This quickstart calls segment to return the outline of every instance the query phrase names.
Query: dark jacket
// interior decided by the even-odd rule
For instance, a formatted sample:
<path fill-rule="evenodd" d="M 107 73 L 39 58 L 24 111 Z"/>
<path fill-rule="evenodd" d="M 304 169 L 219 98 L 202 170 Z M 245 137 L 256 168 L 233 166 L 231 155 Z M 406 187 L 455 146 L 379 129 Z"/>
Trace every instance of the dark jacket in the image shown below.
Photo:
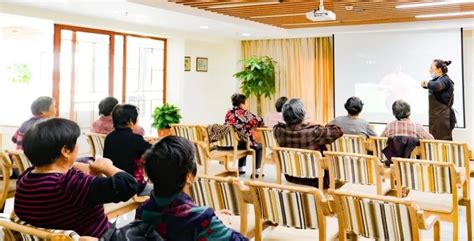
<path fill-rule="evenodd" d="M 419 143 L 419 139 L 415 137 L 407 136 L 395 136 L 393 137 L 389 137 L 387 142 L 387 146 L 382 150 L 382 153 L 386 156 L 387 160 L 385 164 L 386 166 L 390 166 L 390 164 L 392 164 L 391 158 L 394 157 L 406 158 L 410 158 L 412 152 L 416 147 Z"/>

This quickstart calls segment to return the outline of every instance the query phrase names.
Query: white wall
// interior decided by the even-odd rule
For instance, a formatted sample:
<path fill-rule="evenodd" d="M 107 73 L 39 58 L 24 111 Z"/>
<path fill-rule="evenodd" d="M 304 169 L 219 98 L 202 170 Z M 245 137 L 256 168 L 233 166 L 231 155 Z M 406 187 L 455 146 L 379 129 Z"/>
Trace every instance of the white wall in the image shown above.
<path fill-rule="evenodd" d="M 226 110 L 231 107 L 230 96 L 237 91 L 237 80 L 231 76 L 239 70 L 238 60 L 240 57 L 240 41 L 225 41 L 218 43 L 210 43 L 194 41 L 190 40 L 185 42 L 185 55 L 191 57 L 191 71 L 184 73 L 182 106 L 183 123 L 200 124 L 223 123 Z M 196 72 L 196 57 L 204 57 L 208 58 L 208 72 Z"/>

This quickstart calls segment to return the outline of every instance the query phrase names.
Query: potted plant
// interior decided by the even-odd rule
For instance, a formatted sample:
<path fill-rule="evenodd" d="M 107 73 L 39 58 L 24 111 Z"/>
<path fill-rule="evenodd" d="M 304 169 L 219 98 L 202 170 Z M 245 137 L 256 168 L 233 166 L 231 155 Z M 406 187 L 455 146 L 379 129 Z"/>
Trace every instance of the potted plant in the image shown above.
<path fill-rule="evenodd" d="M 164 137 L 170 135 L 170 125 L 173 124 L 178 124 L 180 121 L 182 117 L 180 114 L 180 109 L 173 105 L 166 103 L 161 106 L 162 107 L 159 106 L 155 108 L 153 115 L 152 114 L 153 120 L 152 127 L 156 128 L 158 131 L 158 136 L 160 137 Z"/>
<path fill-rule="evenodd" d="M 263 115 L 262 106 L 262 96 L 268 98 L 272 96 L 275 92 L 275 65 L 276 61 L 271 58 L 267 56 L 255 56 L 248 59 L 242 60 L 241 62 L 243 65 L 243 70 L 233 75 L 241 81 L 241 89 L 244 94 L 248 97 L 252 95 L 255 95 L 257 99 L 257 114 L 261 116 Z"/>

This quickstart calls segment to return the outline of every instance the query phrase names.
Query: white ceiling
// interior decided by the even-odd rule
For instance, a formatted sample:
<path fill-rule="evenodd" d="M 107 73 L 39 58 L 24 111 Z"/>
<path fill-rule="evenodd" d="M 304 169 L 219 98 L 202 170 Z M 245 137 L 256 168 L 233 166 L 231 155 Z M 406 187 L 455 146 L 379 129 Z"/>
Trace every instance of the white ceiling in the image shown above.
<path fill-rule="evenodd" d="M 154 27 L 171 31 L 186 32 L 186 36 L 191 38 L 202 36 L 209 38 L 255 39 L 278 38 L 306 37 L 313 36 L 326 36 L 339 33 L 374 31 L 400 30 L 438 28 L 464 27 L 470 29 L 474 28 L 474 19 L 464 19 L 441 21 L 385 24 L 353 26 L 329 27 L 295 29 L 287 30 L 250 21 L 209 12 L 202 10 L 168 2 L 163 0 L 50 0 L 0 0 L 0 12 L 8 6 L 13 6 L 21 13 L 25 12 L 24 8 L 47 10 L 49 12 L 35 17 L 48 17 L 53 13 L 60 13 L 64 15 L 62 19 L 74 19 L 72 15 L 79 16 L 88 16 L 110 20 L 119 23 L 130 23 L 144 27 Z M 202 29 L 201 26 L 207 26 L 207 29 Z M 245 37 L 241 34 L 251 34 Z"/>

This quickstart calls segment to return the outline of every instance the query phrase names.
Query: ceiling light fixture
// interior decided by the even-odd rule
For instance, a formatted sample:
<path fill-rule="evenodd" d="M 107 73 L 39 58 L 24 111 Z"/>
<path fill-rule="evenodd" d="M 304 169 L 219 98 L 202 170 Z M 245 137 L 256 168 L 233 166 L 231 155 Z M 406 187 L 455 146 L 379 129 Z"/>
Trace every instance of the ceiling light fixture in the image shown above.
<path fill-rule="evenodd" d="M 281 2 L 279 1 L 273 1 L 271 2 L 259 2 L 251 3 L 253 2 L 245 3 L 228 4 L 214 5 L 209 6 L 205 9 L 219 9 L 232 8 L 245 7 L 252 6 L 269 5 L 278 4 Z"/>
<path fill-rule="evenodd" d="M 445 5 L 449 5 L 465 3 L 474 3 L 474 1 L 472 0 L 450 0 L 452 1 L 440 2 L 422 3 L 413 4 L 409 4 L 397 5 L 396 8 L 399 9 L 417 8 L 430 7 L 441 6 Z"/>
<path fill-rule="evenodd" d="M 474 15 L 474 11 L 470 11 L 466 12 L 462 12 L 448 13 L 434 14 L 432 14 L 418 15 L 414 17 L 418 18 L 433 18 L 444 17 L 448 17 L 463 16 Z"/>
<path fill-rule="evenodd" d="M 281 14 L 269 15 L 253 16 L 249 17 L 252 19 L 258 19 L 267 18 L 284 17 L 299 16 L 303 16 L 306 14 L 304 13 L 295 13 L 293 14 Z"/>
<path fill-rule="evenodd" d="M 242 33 L 241 35 L 245 37 L 251 36 L 251 34 L 249 33 Z"/>

